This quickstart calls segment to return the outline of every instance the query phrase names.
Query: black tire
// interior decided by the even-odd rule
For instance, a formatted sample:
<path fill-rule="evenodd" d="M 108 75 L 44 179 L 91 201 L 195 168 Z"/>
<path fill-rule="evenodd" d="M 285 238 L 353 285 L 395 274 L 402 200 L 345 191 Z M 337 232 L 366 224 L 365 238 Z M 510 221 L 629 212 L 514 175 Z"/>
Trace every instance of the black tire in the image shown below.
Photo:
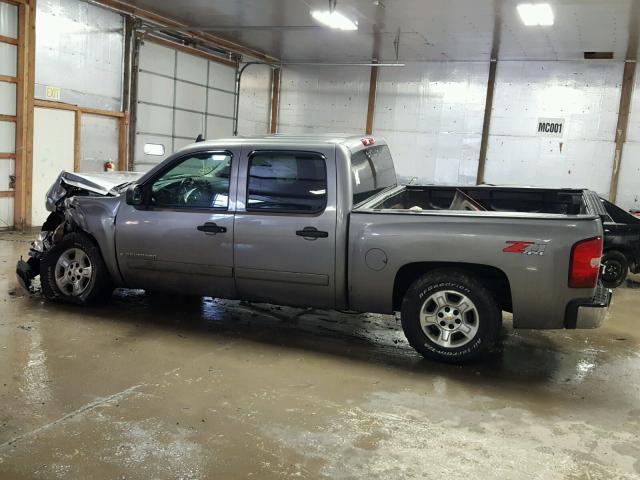
<path fill-rule="evenodd" d="M 447 270 L 435 270 L 420 277 L 409 287 L 402 302 L 401 321 L 404 332 L 411 346 L 426 358 L 448 363 L 462 363 L 481 357 L 497 342 L 501 326 L 501 310 L 492 293 L 470 274 L 461 271 L 445 269 Z M 437 293 L 447 291 L 446 297 L 455 302 L 457 293 L 460 303 L 465 295 L 475 308 L 463 313 L 452 307 L 452 312 L 445 315 L 458 315 L 451 320 L 436 318 L 438 324 L 445 324 L 442 328 L 438 325 L 430 325 L 423 329 L 420 318 L 423 307 L 428 312 L 435 303 L 437 309 L 450 308 L 445 306 L 438 307 L 432 296 Z M 447 347 L 438 344 L 429 337 L 426 332 L 436 335 L 444 335 L 441 330 L 454 327 L 455 331 L 449 332 L 451 346 Z M 454 326 L 454 321 L 458 324 L 471 324 L 475 333 L 465 336 L 462 331 L 458 332 L 458 325 Z M 440 316 L 443 310 L 433 316 Z M 454 340 L 458 334 L 458 340 Z"/>
<path fill-rule="evenodd" d="M 40 267 L 40 275 L 43 295 L 48 299 L 63 301 L 80 305 L 91 305 L 103 303 L 110 297 L 113 291 L 113 285 L 99 248 L 91 238 L 81 233 L 69 233 L 42 256 Z M 91 267 L 91 273 L 85 288 L 77 296 L 61 290 L 56 281 L 56 265 L 61 256 L 71 249 L 79 249 L 88 257 Z"/>
<path fill-rule="evenodd" d="M 603 270 L 601 277 L 604 286 L 608 288 L 615 288 L 621 285 L 628 275 L 629 267 L 627 258 L 623 253 L 617 250 L 609 250 L 604 253 L 602 258 Z"/>

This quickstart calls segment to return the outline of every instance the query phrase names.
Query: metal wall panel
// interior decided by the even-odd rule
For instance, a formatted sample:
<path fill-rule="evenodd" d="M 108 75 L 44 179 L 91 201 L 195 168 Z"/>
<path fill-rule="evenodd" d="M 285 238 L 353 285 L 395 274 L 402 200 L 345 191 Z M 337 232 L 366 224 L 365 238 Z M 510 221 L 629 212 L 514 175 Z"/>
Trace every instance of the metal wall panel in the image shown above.
<path fill-rule="evenodd" d="M 15 137 L 16 131 L 14 122 L 10 122 L 0 121 L 0 152 L 5 153 L 15 153 Z"/>
<path fill-rule="evenodd" d="M 233 120 L 229 118 L 225 118 L 209 115 L 207 118 L 207 123 L 206 138 L 210 139 L 230 137 L 232 133 L 233 129 Z"/>
<path fill-rule="evenodd" d="M 209 114 L 232 117 L 233 115 L 235 95 L 232 93 L 215 89 L 209 89 L 207 110 Z M 240 115 L 246 115 L 243 111 L 241 105 Z M 242 93 L 241 96 L 241 104 L 242 100 Z"/>
<path fill-rule="evenodd" d="M 367 67 L 299 67 L 284 67 L 281 77 L 281 86 L 279 120 L 279 132 L 286 133 L 364 133 L 366 121 L 370 72 Z"/>
<path fill-rule="evenodd" d="M 16 76 L 17 72 L 17 46 L 6 43 L 0 43 L 0 75 Z"/>
<path fill-rule="evenodd" d="M 143 127 L 144 132 L 160 134 L 171 136 L 173 128 L 173 123 L 172 119 L 173 111 L 172 107 L 157 106 L 142 103 L 138 105 L 137 114 L 137 119 L 138 131 Z"/>
<path fill-rule="evenodd" d="M 173 77 L 175 72 L 175 68 L 176 54 L 175 50 L 150 42 L 145 42 L 142 47 L 139 58 L 139 70 L 152 72 Z"/>
<path fill-rule="evenodd" d="M 173 107 L 174 79 L 156 75 L 142 70 L 138 75 L 138 101 L 151 103 Z"/>
<path fill-rule="evenodd" d="M 175 107 L 185 109 L 201 112 L 205 112 L 206 104 L 206 88 L 177 80 L 176 85 Z"/>
<path fill-rule="evenodd" d="M 99 172 L 103 171 L 105 162 L 110 161 L 117 165 L 118 159 L 119 120 L 115 118 L 85 114 L 81 115 L 81 131 L 80 172 Z"/>
<path fill-rule="evenodd" d="M 623 62 L 595 62 L 502 62 L 498 64 L 485 176 L 486 183 L 531 185 L 555 187 L 584 187 L 593 189 L 604 195 L 608 195 L 614 150 L 615 130 L 620 99 Z M 537 134 L 537 123 L 540 118 L 564 118 L 564 134 L 557 138 Z"/>
<path fill-rule="evenodd" d="M 0 2 L 0 35 L 16 38 L 18 37 L 18 6 L 2 2 Z"/>
<path fill-rule="evenodd" d="M 177 54 L 177 78 L 183 80 L 189 81 L 204 85 L 207 85 L 207 75 L 208 61 L 203 58 L 191 55 L 178 51 Z"/>
<path fill-rule="evenodd" d="M 475 183 L 480 147 L 488 72 L 488 62 L 428 62 L 409 64 L 403 68 L 381 68 L 379 72 L 374 123 L 374 134 L 386 138 L 392 151 L 400 181 L 406 182 L 415 177 L 416 183 L 467 184 Z"/>
<path fill-rule="evenodd" d="M 120 110 L 122 101 L 123 49 L 123 35 L 124 23 L 121 15 L 85 2 L 74 0 L 39 0 L 37 4 L 36 21 L 36 52 L 35 97 L 44 99 L 46 86 L 61 87 L 60 101 L 68 103 L 111 110 Z"/>
<path fill-rule="evenodd" d="M 238 130 L 240 135 L 261 135 L 268 134 L 270 130 L 271 71 L 271 67 L 260 65 L 255 65 L 248 68 L 243 75 L 241 85 Z"/>
<path fill-rule="evenodd" d="M 7 229 L 13 227 L 14 219 L 14 197 L 9 197 L 7 198 L 0 198 L 0 229 Z"/>
<path fill-rule="evenodd" d="M 16 84 L 7 82 L 0 82 L 0 114 L 5 115 L 16 115 Z"/>
<path fill-rule="evenodd" d="M 4 191 L 13 190 L 13 186 L 11 186 L 11 176 L 15 174 L 15 161 L 12 159 L 4 159 L 0 161 L 0 191 Z"/>
<path fill-rule="evenodd" d="M 200 113 L 196 113 L 179 110 L 176 110 L 175 115 L 175 133 L 176 137 L 185 137 L 189 139 L 193 142 L 198 135 L 204 131 L 204 114 Z M 175 147 L 176 151 L 179 147 Z"/>
<path fill-rule="evenodd" d="M 235 88 L 235 70 L 225 65 L 215 62 L 209 62 L 209 86 L 233 93 Z M 250 69 L 253 67 L 247 67 Z"/>

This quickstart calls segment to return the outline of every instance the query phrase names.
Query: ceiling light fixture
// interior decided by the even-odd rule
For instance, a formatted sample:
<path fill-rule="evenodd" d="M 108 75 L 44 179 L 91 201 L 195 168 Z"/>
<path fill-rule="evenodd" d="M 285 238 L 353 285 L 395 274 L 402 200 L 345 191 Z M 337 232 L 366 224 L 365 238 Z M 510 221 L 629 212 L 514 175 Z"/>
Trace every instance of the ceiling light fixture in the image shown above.
<path fill-rule="evenodd" d="M 335 10 L 331 11 L 327 10 L 315 10 L 311 12 L 311 16 L 317 21 L 333 29 L 336 29 L 348 31 L 353 31 L 358 29 L 357 23 L 351 20 L 341 13 Z"/>
<path fill-rule="evenodd" d="M 550 26 L 554 24 L 554 15 L 550 4 L 546 3 L 540 3 L 536 4 L 528 3 L 518 4 L 517 9 L 521 19 L 526 26 Z"/>

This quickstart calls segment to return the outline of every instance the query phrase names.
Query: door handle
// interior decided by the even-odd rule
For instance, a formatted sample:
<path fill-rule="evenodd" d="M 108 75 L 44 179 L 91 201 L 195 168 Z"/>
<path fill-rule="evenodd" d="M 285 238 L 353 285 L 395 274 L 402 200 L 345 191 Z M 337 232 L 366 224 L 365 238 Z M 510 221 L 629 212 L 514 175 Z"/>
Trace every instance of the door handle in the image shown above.
<path fill-rule="evenodd" d="M 219 226 L 215 223 L 211 222 L 207 222 L 203 225 L 196 226 L 198 231 L 202 231 L 206 233 L 210 233 L 214 234 L 219 233 L 226 233 L 228 228 Z"/>
<path fill-rule="evenodd" d="M 296 235 L 307 239 L 328 238 L 328 232 L 324 231 L 319 231 L 317 228 L 308 226 L 303 228 L 302 230 L 297 230 Z"/>

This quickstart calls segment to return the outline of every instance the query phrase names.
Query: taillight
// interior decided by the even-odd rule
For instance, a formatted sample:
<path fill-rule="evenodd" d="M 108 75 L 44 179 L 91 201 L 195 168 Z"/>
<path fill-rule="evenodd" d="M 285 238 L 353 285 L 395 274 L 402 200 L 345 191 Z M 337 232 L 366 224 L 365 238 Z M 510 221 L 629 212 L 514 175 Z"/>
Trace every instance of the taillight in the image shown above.
<path fill-rule="evenodd" d="M 602 255 L 603 242 L 601 237 L 598 237 L 581 241 L 575 244 L 572 249 L 571 255 L 568 286 L 571 288 L 592 288 L 596 286 L 599 272 L 600 262 Z"/>

